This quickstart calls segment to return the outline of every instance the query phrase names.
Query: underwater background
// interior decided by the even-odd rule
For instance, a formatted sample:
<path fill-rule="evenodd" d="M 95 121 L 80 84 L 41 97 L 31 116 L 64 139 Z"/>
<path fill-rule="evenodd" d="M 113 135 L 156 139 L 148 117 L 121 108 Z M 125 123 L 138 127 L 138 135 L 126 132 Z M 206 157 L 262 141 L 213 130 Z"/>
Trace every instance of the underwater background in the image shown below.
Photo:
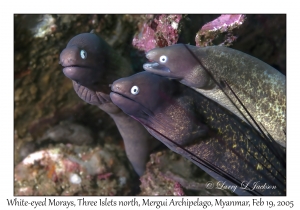
<path fill-rule="evenodd" d="M 146 61 L 145 52 L 151 39 L 156 40 L 156 46 L 164 46 L 176 43 L 188 43 L 194 45 L 202 44 L 194 38 L 200 35 L 205 39 L 204 44 L 215 45 L 224 44 L 253 56 L 269 64 L 285 75 L 286 71 L 286 15 L 257 15 L 246 14 L 243 23 L 237 27 L 223 32 L 219 31 L 217 35 L 207 35 L 200 30 L 204 25 L 218 18 L 221 14 L 203 15 L 198 14 L 186 15 L 132 15 L 107 15 L 103 14 L 97 15 L 29 15 L 15 14 L 14 19 L 14 171 L 14 195 L 233 195 L 231 191 L 213 190 L 207 190 L 204 185 L 209 181 L 215 181 L 196 166 L 182 157 L 163 147 L 151 154 L 146 173 L 139 179 L 128 162 L 121 137 L 112 119 L 105 113 L 97 108 L 82 101 L 76 94 L 73 88 L 71 80 L 65 77 L 59 64 L 59 55 L 71 38 L 78 34 L 93 31 L 103 39 L 116 51 L 130 62 L 135 72 L 143 71 L 142 66 Z"/>

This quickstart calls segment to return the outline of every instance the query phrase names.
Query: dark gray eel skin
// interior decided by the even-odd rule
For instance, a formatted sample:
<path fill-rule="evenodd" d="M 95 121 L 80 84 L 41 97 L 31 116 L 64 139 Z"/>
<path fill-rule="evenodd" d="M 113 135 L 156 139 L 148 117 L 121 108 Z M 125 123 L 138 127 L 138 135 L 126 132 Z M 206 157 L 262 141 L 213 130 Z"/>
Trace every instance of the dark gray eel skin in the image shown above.
<path fill-rule="evenodd" d="M 225 88 L 225 93 L 216 83 L 211 76 L 212 75 L 218 83 L 222 83 L 227 82 L 241 100 L 256 121 L 264 127 L 263 132 L 268 133 L 282 146 L 286 147 L 286 79 L 284 75 L 269 65 L 252 56 L 231 48 L 218 46 L 198 47 L 190 45 L 177 44 L 163 48 L 156 48 L 147 52 L 146 57 L 153 63 L 147 63 L 143 66 L 145 70 L 153 73 L 175 79 L 192 88 L 226 108 L 242 119 L 252 124 L 255 124 L 249 117 L 233 95 L 231 91 Z M 210 76 L 206 70 L 212 74 Z"/>
<path fill-rule="evenodd" d="M 110 90 L 109 85 L 113 83 L 116 79 L 132 74 L 133 72 L 129 64 L 119 55 L 102 39 L 93 33 L 84 33 L 76 36 L 71 39 L 64 50 L 60 53 L 60 63 L 63 67 L 63 74 L 72 80 L 74 89 L 78 96 L 87 103 L 98 106 L 102 110 L 111 116 L 116 124 L 123 139 L 127 156 L 138 175 L 142 175 L 145 170 L 149 155 L 149 154 L 159 143 L 146 131 L 142 125 L 125 114 L 115 105 L 111 101 L 109 94 Z"/>
<path fill-rule="evenodd" d="M 149 132 L 152 135 L 174 151 L 190 160 L 210 175 L 223 184 L 229 187 L 236 187 L 235 193 L 239 195 L 286 195 L 286 171 L 285 148 L 276 143 L 271 139 L 265 138 L 255 129 L 222 106 L 199 93 L 175 80 L 171 80 L 165 77 L 150 73 L 145 71 L 116 81 L 112 84 L 110 96 L 114 104 L 121 108 L 124 112 L 142 124 Z"/>

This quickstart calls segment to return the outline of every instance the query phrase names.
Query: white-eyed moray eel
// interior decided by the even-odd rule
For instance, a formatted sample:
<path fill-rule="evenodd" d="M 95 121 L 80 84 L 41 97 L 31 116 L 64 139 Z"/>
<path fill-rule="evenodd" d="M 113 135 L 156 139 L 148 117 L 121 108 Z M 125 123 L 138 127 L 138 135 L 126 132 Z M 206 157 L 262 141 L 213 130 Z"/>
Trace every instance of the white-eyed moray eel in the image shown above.
<path fill-rule="evenodd" d="M 114 104 L 121 108 L 127 114 L 142 124 L 149 132 L 149 133 L 162 142 L 172 150 L 190 160 L 210 175 L 227 186 L 231 187 L 237 186 L 235 193 L 241 195 L 286 195 L 286 171 L 285 148 L 276 143 L 273 139 L 263 135 L 224 107 L 200 94 L 194 90 L 174 80 L 154 74 L 145 71 L 116 81 L 112 84 L 110 96 Z"/>
<path fill-rule="evenodd" d="M 190 45 L 177 44 L 168 47 L 160 48 L 156 48 L 147 52 L 146 57 L 153 63 L 147 63 L 143 66 L 145 70 L 153 73 L 175 79 L 192 88 L 223 106 L 248 123 L 253 125 L 257 130 L 259 125 L 262 129 L 259 131 L 272 136 L 279 144 L 285 147 L 286 143 L 286 79 L 284 75 L 269 65 L 256 58 L 242 52 L 230 48 L 217 46 L 202 47 L 198 47 Z M 252 120 L 238 101 L 238 97 L 241 100 L 246 108 L 257 122 L 258 126 Z"/>
<path fill-rule="evenodd" d="M 146 131 L 142 125 L 125 114 L 115 105 L 111 101 L 109 94 L 110 90 L 109 85 L 115 80 L 133 73 L 133 72 L 130 66 L 121 56 L 114 52 L 112 48 L 103 40 L 93 33 L 84 33 L 76 36 L 71 39 L 64 50 L 60 53 L 60 63 L 63 67 L 63 73 L 72 80 L 74 89 L 78 96 L 87 103 L 97 106 L 111 116 L 115 122 L 123 139 L 127 156 L 136 171 L 139 175 L 142 175 L 144 171 L 151 151 L 159 142 L 153 139 L 153 137 Z"/>

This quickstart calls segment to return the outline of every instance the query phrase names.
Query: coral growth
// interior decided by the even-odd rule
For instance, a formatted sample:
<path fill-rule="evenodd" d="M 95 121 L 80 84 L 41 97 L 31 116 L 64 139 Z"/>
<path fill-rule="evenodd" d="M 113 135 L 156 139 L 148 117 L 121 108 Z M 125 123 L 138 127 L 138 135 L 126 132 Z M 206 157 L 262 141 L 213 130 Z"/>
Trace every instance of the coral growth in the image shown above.
<path fill-rule="evenodd" d="M 134 47 L 142 51 L 148 51 L 156 47 L 163 47 L 172 45 L 177 43 L 179 35 L 179 31 L 178 26 L 181 19 L 183 15 L 148 15 L 148 20 L 144 22 L 140 28 L 140 32 L 134 36 L 132 43 Z"/>
<path fill-rule="evenodd" d="M 42 150 L 33 153 L 29 155 L 20 163 L 15 168 L 15 195 L 124 195 L 128 195 L 131 191 L 129 184 L 131 179 L 130 173 L 125 166 L 123 160 L 126 160 L 125 155 L 119 148 L 106 145 L 103 147 L 90 148 L 85 146 L 77 146 L 60 144 L 56 147 Z"/>
<path fill-rule="evenodd" d="M 145 19 L 140 24 L 139 30 L 140 32 L 134 36 L 132 43 L 134 47 L 138 49 L 146 52 L 156 47 L 163 47 L 172 45 L 177 43 L 180 34 L 179 23 L 182 18 L 182 15 L 147 15 Z M 196 35 L 195 40 L 197 46 L 206 46 L 213 45 L 213 41 L 218 38 L 221 34 L 225 34 L 225 39 L 220 45 L 230 46 L 236 39 L 237 37 L 233 35 L 233 29 L 237 28 L 242 25 L 245 20 L 245 15 L 236 14 L 234 15 L 222 15 L 216 19 L 210 22 L 205 24 Z"/>
<path fill-rule="evenodd" d="M 241 25 L 242 25 L 245 20 L 245 15 L 237 14 L 233 15 L 222 15 L 218 18 L 204 25 L 196 35 L 195 39 L 196 43 L 196 46 L 204 47 L 207 46 L 214 45 L 213 42 L 216 38 L 217 39 L 220 34 L 225 33 L 225 39 L 220 45 L 230 46 L 236 39 L 237 37 L 233 35 L 233 29 L 237 28 Z"/>

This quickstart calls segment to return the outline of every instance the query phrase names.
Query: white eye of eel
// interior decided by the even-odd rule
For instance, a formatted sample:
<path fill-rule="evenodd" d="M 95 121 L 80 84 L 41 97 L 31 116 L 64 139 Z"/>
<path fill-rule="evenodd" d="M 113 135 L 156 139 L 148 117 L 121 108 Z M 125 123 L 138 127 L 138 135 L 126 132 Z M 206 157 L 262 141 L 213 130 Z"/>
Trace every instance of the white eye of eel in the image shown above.
<path fill-rule="evenodd" d="M 131 89 L 131 94 L 136 95 L 139 93 L 139 87 L 137 86 L 133 86 Z"/>
<path fill-rule="evenodd" d="M 162 56 L 161 55 L 159 59 L 161 63 L 163 63 L 167 62 L 168 59 L 167 56 L 163 55 Z"/>
<path fill-rule="evenodd" d="M 80 55 L 82 59 L 86 59 L 87 57 L 87 52 L 85 50 L 81 50 L 80 53 Z"/>

